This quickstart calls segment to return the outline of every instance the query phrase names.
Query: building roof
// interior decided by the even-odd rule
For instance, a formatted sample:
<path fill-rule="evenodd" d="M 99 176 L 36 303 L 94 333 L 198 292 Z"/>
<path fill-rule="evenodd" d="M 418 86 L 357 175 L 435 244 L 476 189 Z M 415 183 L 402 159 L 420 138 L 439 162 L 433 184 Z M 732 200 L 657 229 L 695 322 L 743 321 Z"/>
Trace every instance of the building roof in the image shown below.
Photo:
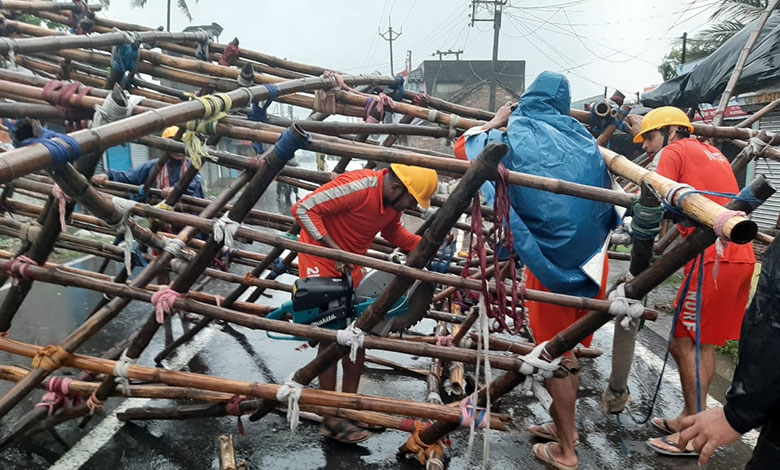
<path fill-rule="evenodd" d="M 464 88 L 483 82 L 491 78 L 491 60 L 426 60 L 410 73 L 409 80 L 423 82 L 424 87 L 419 87 L 429 94 L 447 100 Z M 497 61 L 497 81 L 506 89 L 517 95 L 523 94 L 525 83 L 525 61 L 519 60 L 511 61 Z"/>

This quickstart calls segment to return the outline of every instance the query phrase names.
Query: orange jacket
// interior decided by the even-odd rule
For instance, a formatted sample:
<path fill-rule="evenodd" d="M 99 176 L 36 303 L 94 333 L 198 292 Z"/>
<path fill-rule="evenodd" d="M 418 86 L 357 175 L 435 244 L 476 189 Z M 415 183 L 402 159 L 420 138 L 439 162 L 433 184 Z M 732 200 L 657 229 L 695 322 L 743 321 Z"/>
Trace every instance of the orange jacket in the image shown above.
<path fill-rule="evenodd" d="M 410 232 L 400 224 L 401 213 L 390 207 L 385 207 L 383 200 L 383 180 L 388 170 L 359 170 L 345 173 L 303 198 L 293 206 L 292 213 L 302 228 L 301 241 L 308 244 L 321 245 L 318 240 L 329 234 L 344 251 L 363 255 L 367 252 L 378 233 L 389 242 L 407 251 L 414 250 L 422 237 Z"/>

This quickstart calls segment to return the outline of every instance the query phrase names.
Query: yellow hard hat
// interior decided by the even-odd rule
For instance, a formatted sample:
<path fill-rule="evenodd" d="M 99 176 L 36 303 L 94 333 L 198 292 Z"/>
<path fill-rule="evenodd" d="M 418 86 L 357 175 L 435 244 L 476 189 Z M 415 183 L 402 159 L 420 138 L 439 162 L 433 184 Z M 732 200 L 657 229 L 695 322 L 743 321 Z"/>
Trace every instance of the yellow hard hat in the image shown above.
<path fill-rule="evenodd" d="M 430 208 L 430 199 L 435 192 L 438 186 L 438 176 L 435 170 L 415 166 L 403 165 L 405 164 L 392 163 L 391 168 L 394 173 L 404 185 L 408 191 L 417 201 L 424 210 Z"/>
<path fill-rule="evenodd" d="M 162 132 L 162 138 L 175 138 L 177 135 L 179 131 L 179 127 L 177 126 L 171 126 L 167 128 Z"/>
<path fill-rule="evenodd" d="M 693 133 L 693 127 L 686 113 L 677 107 L 669 106 L 664 106 L 651 111 L 643 118 L 641 130 L 633 139 L 633 143 L 640 143 L 644 141 L 643 134 L 653 130 L 657 130 L 669 126 L 675 126 L 686 127 Z"/>

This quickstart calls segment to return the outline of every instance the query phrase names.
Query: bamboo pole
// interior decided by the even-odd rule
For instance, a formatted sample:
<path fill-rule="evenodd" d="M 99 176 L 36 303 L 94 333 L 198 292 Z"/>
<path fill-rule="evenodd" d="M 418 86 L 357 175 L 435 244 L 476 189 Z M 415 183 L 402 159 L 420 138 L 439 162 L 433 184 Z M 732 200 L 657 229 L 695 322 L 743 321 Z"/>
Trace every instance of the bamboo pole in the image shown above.
<path fill-rule="evenodd" d="M 432 259 L 462 211 L 468 205 L 477 189 L 483 184 L 486 179 L 494 175 L 501 160 L 508 151 L 508 147 L 502 144 L 489 144 L 466 173 L 426 231 L 417 247 L 407 258 L 406 267 L 423 268 Z M 376 300 L 355 322 L 355 326 L 364 331 L 371 331 L 383 318 L 386 313 L 412 284 L 412 280 L 396 277 L 388 285 Z M 332 342 L 328 347 L 320 351 L 317 357 L 294 374 L 292 380 L 298 383 L 307 384 L 347 353 L 349 349 Z M 269 399 L 250 419 L 255 420 L 263 416 L 276 405 Z"/>
<path fill-rule="evenodd" d="M 731 76 L 721 96 L 712 124 L 716 126 L 720 125 L 723 121 L 725 111 L 729 101 L 740 78 L 745 64 L 755 43 L 756 43 L 764 26 L 772 13 L 780 3 L 780 0 L 772 0 L 767 2 L 765 9 L 759 17 L 753 30 L 747 40 L 738 58 Z"/>
<path fill-rule="evenodd" d="M 613 336 L 612 361 L 612 367 L 607 386 L 602 395 L 601 405 L 603 410 L 613 414 L 619 414 L 624 410 L 630 399 L 627 383 L 634 356 L 636 337 L 640 324 L 639 320 L 631 320 L 627 326 L 615 325 Z M 635 238 L 632 245 L 631 258 L 629 270 L 629 277 L 636 277 L 649 266 L 653 256 L 653 239 L 643 239 Z M 660 207 L 660 202 L 646 185 L 642 185 L 639 199 L 639 203 L 646 207 Z"/>
<path fill-rule="evenodd" d="M 630 180 L 636 184 L 644 183 L 650 186 L 663 197 L 667 197 L 670 191 L 677 183 L 656 173 L 637 166 L 624 157 L 608 149 L 602 147 L 601 151 L 605 158 L 610 169 L 614 172 Z M 717 218 L 727 210 L 723 207 L 700 194 L 691 193 L 687 191 L 677 191 L 672 202 L 675 206 L 680 206 L 685 213 L 706 226 L 712 229 Z M 732 216 L 725 223 L 722 230 L 725 237 L 738 244 L 746 244 L 754 238 L 757 232 L 757 224 L 744 216 Z M 682 194 L 688 194 L 684 199 Z"/>
<path fill-rule="evenodd" d="M 641 298 L 670 275 L 675 272 L 708 246 L 715 242 L 716 237 L 712 231 L 700 227 L 680 245 L 625 285 L 626 296 L 633 298 Z M 613 318 L 611 315 L 598 312 L 590 312 L 551 340 L 545 348 L 546 357 L 551 360 L 562 355 Z M 492 401 L 512 390 L 523 380 L 524 376 L 516 372 L 506 372 L 492 382 L 490 388 Z M 455 428 L 449 424 L 440 421 L 433 424 L 421 432 L 420 437 L 424 443 L 433 444 Z M 775 192 L 774 188 L 762 177 L 758 177 L 750 185 L 751 194 L 763 202 Z M 743 201 L 733 200 L 726 206 L 730 209 L 742 210 L 748 213 L 754 209 Z M 479 406 L 484 406 L 487 395 L 484 388 L 479 394 Z"/>
<path fill-rule="evenodd" d="M 66 2 L 34 1 L 4 0 L 0 5 L 3 9 L 12 11 L 31 12 L 62 11 L 64 10 L 75 11 L 77 7 L 74 3 Z M 91 4 L 87 5 L 89 10 L 94 12 L 102 10 L 102 5 L 98 3 L 99 4 Z"/>
<path fill-rule="evenodd" d="M 0 54 L 6 54 L 11 51 L 17 54 L 27 54 L 39 52 L 49 53 L 64 49 L 93 48 L 98 49 L 123 44 L 154 42 L 162 40 L 174 42 L 202 42 L 210 39 L 210 35 L 207 31 L 185 32 L 165 32 L 153 31 L 130 34 L 121 31 L 112 33 L 81 35 L 71 35 L 51 30 L 47 30 L 54 34 L 46 37 L 26 38 L 0 38 Z M 20 23 L 12 20 L 5 20 L 12 31 L 18 29 Z"/>
<path fill-rule="evenodd" d="M 455 423 L 460 423 L 460 410 L 449 407 L 426 404 L 409 400 L 326 391 L 304 388 L 300 397 L 300 403 L 304 405 L 314 405 L 358 409 L 395 414 L 402 410 L 405 415 L 429 419 L 442 419 Z M 190 388 L 256 397 L 266 400 L 274 399 L 281 385 L 241 381 L 181 371 L 171 371 L 135 365 L 130 365 L 128 373 L 130 379 Z M 116 365 L 115 361 L 74 354 L 69 354 L 63 365 L 96 373 L 111 375 Z M 0 338 L 0 350 L 10 353 L 30 357 L 34 357 L 44 348 L 5 338 Z M 491 420 L 491 428 L 502 425 L 501 419 L 495 418 Z"/>

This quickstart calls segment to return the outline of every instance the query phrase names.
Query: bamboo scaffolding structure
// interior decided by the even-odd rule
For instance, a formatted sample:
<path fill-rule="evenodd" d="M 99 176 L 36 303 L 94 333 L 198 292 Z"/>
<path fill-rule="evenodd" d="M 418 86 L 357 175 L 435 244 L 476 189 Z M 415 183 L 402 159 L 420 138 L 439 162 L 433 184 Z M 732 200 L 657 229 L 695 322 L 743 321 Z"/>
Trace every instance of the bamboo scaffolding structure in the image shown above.
<path fill-rule="evenodd" d="M 759 17 L 751 34 L 747 40 L 738 58 L 731 76 L 720 98 L 718 107 L 712 121 L 713 125 L 718 126 L 723 122 L 724 114 L 735 88 L 741 76 L 743 68 L 754 45 L 758 39 L 763 28 L 772 13 L 780 3 L 780 0 L 773 0 L 767 2 L 765 9 Z"/>
<path fill-rule="evenodd" d="M 32 1 L 8 0 L 4 0 L 0 6 L 5 10 L 25 12 L 35 12 L 58 11 L 68 10 L 73 11 L 77 9 L 77 7 L 74 3 L 66 2 Z M 88 9 L 93 12 L 102 10 L 102 4 L 96 3 L 98 4 L 89 4 Z"/>
<path fill-rule="evenodd" d="M 710 230 L 699 228 L 680 245 L 629 282 L 625 286 L 626 295 L 631 298 L 641 298 L 675 272 L 716 240 L 715 234 Z M 585 338 L 612 319 L 611 315 L 598 312 L 590 312 L 550 340 L 545 349 L 546 358 L 550 359 L 558 357 L 574 347 Z M 506 372 L 493 381 L 490 386 L 491 400 L 495 400 L 515 388 L 525 377 L 517 372 Z M 427 444 L 433 444 L 455 428 L 449 424 L 439 421 L 428 427 L 420 433 L 420 439 Z M 763 202 L 776 191 L 763 177 L 758 177 L 750 185 L 751 194 Z M 743 201 L 732 200 L 726 207 L 735 210 L 741 210 L 748 213 L 754 208 Z M 483 388 L 479 394 L 479 406 L 485 406 L 487 391 Z M 400 451 L 405 451 L 405 445 Z"/>
<path fill-rule="evenodd" d="M 300 403 L 304 405 L 314 405 L 357 409 L 395 414 L 402 410 L 405 415 L 428 419 L 444 419 L 451 423 L 460 422 L 460 410 L 449 407 L 426 404 L 409 400 L 317 390 L 305 388 L 301 392 Z M 241 381 L 187 372 L 163 370 L 135 365 L 130 365 L 127 377 L 136 380 L 234 394 L 274 400 L 280 385 Z M 111 375 L 115 367 L 115 361 L 74 354 L 70 354 L 64 361 L 64 366 L 76 368 L 95 373 Z M 0 338 L 0 350 L 13 354 L 34 358 L 44 347 L 27 344 L 6 338 Z M 499 415 L 491 418 L 491 427 L 498 429 L 504 425 Z"/>
<path fill-rule="evenodd" d="M 162 40 L 174 42 L 202 42 L 210 39 L 210 33 L 205 31 L 185 32 L 164 32 L 154 31 L 129 34 L 123 31 L 110 33 L 83 35 L 73 35 L 47 30 L 55 34 L 46 37 L 28 38 L 0 38 L 0 54 L 5 54 L 12 51 L 16 54 L 27 54 L 39 52 L 51 52 L 63 49 L 92 48 L 101 48 L 123 44 L 130 44 L 144 42 L 153 42 Z M 19 23 L 12 20 L 5 20 L 11 31 L 18 29 Z"/>

